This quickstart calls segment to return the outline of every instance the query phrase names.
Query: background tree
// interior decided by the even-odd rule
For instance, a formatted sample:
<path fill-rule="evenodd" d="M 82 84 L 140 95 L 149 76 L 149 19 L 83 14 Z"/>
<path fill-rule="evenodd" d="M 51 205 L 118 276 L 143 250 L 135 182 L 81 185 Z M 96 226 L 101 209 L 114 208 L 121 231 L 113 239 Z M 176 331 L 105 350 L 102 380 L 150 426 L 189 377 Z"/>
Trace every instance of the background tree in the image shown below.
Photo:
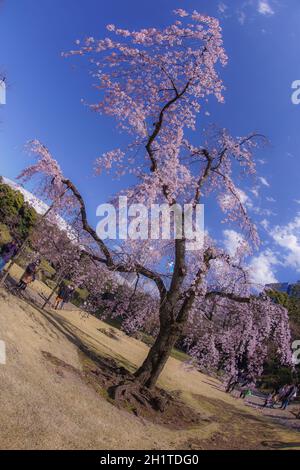
<path fill-rule="evenodd" d="M 36 211 L 26 203 L 23 196 L 20 192 L 13 189 L 7 184 L 0 183 L 0 217 L 1 223 L 6 225 L 7 229 L 12 237 L 19 242 L 28 237 L 38 217 Z"/>
<path fill-rule="evenodd" d="M 227 342 L 226 350 L 230 355 L 230 375 L 238 372 L 240 350 L 235 352 L 238 333 L 249 317 L 253 326 L 247 334 L 252 353 L 248 355 L 249 361 L 256 361 L 262 347 L 261 341 L 273 334 L 283 361 L 289 359 L 289 331 L 286 312 L 262 298 L 253 298 L 247 272 L 241 268 L 242 260 L 258 242 L 257 232 L 247 213 L 242 191 L 233 180 L 255 174 L 253 151 L 261 136 L 253 134 L 240 138 L 233 138 L 226 129 L 217 130 L 212 127 L 206 135 L 192 134 L 196 129 L 196 119 L 211 94 L 222 104 L 224 87 L 218 71 L 219 65 L 225 65 L 227 61 L 218 20 L 194 12 L 190 14 L 180 9 L 175 12 L 179 19 L 165 29 L 149 28 L 138 31 L 130 31 L 107 25 L 113 37 L 97 40 L 90 37 L 74 51 L 66 55 L 89 56 L 100 100 L 90 106 L 94 111 L 114 117 L 119 127 L 133 139 L 127 148 L 109 151 L 96 161 L 98 174 L 106 170 L 118 176 L 131 173 L 137 184 L 122 191 L 130 203 L 142 203 L 149 208 L 151 204 L 192 204 L 194 214 L 198 203 L 211 199 L 225 214 L 227 223 L 237 224 L 244 233 L 247 243 L 241 247 L 239 259 L 232 259 L 207 236 L 202 247 L 195 251 L 188 251 L 183 223 L 183 238 L 173 240 L 128 240 L 118 251 L 100 238 L 88 221 L 84 200 L 75 184 L 64 177 L 57 163 L 46 148 L 38 142 L 33 142 L 32 148 L 37 157 L 37 163 L 24 170 L 20 177 L 25 181 L 37 175 L 48 198 L 52 198 L 65 188 L 69 189 L 70 204 L 80 210 L 82 227 L 94 241 L 91 258 L 111 272 L 128 273 L 146 279 L 155 286 L 158 303 L 159 332 L 144 362 L 136 372 L 134 382 L 127 387 L 154 387 L 176 341 L 194 324 L 193 319 L 210 316 L 215 308 L 220 312 L 225 309 L 233 321 L 218 328 L 218 337 Z M 262 319 L 273 326 L 266 329 L 263 339 L 259 329 Z M 144 305 L 137 314 L 142 319 L 148 306 Z M 196 351 L 197 338 L 193 337 L 193 350 Z M 211 339 L 210 334 L 206 338 L 208 350 Z M 236 333 L 232 336 L 233 328 L 236 321 Z M 171 272 L 168 268 L 171 262 L 174 268 Z M 136 321 L 136 315 L 132 315 L 132 322 Z M 214 299 L 219 299 L 216 308 Z M 204 342 L 201 334 L 199 341 Z"/>

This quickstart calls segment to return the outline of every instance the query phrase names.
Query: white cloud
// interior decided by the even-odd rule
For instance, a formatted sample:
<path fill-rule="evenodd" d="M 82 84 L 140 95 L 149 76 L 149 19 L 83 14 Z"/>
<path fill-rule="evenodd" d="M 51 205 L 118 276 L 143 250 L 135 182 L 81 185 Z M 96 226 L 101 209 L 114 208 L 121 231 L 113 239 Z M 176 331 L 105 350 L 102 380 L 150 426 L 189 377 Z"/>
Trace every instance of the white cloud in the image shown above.
<path fill-rule="evenodd" d="M 249 191 L 256 197 L 259 197 L 259 193 L 258 188 L 254 188 Z"/>
<path fill-rule="evenodd" d="M 241 10 L 241 12 L 240 10 L 237 14 L 238 20 L 241 25 L 245 25 L 244 24 L 246 20 L 246 14 L 245 12 Z"/>
<path fill-rule="evenodd" d="M 266 200 L 269 202 L 274 203 L 277 201 L 272 197 L 267 197 Z"/>
<path fill-rule="evenodd" d="M 268 231 L 273 241 L 280 248 L 280 252 L 274 251 L 274 248 L 265 250 L 257 256 L 253 257 L 249 265 L 249 271 L 250 279 L 253 283 L 261 285 L 277 282 L 276 277 L 276 267 L 279 266 L 288 267 L 300 272 L 300 211 L 290 223 L 282 226 L 278 225 L 271 228 L 268 219 L 263 219 L 260 223 L 264 229 Z"/>
<path fill-rule="evenodd" d="M 252 208 L 253 206 L 253 204 L 251 200 L 248 196 L 243 190 L 239 189 L 236 190 L 237 194 L 242 204 L 249 208 Z"/>
<path fill-rule="evenodd" d="M 257 206 L 252 209 L 254 213 L 264 217 L 269 217 L 278 215 L 273 211 L 265 208 L 264 208 Z"/>
<path fill-rule="evenodd" d="M 253 257 L 249 265 L 249 276 L 252 283 L 262 286 L 266 284 L 278 282 L 275 275 L 275 266 L 279 264 L 279 261 L 276 256 L 271 250 L 267 249 L 255 257 Z"/>
<path fill-rule="evenodd" d="M 274 14 L 275 13 L 270 4 L 269 0 L 259 0 L 258 3 L 257 11 L 261 14 L 266 16 L 270 16 Z"/>
<path fill-rule="evenodd" d="M 269 227 L 269 221 L 267 219 L 263 219 L 260 223 L 265 230 L 267 230 Z"/>
<path fill-rule="evenodd" d="M 267 181 L 265 177 L 260 177 L 258 178 L 262 185 L 267 186 L 265 187 L 270 187 L 270 185 L 268 181 Z"/>
<path fill-rule="evenodd" d="M 224 230 L 223 233 L 224 237 L 224 241 L 223 241 L 225 248 L 229 255 L 233 257 L 235 256 L 238 249 L 245 241 L 242 235 L 239 233 L 233 230 Z"/>
<path fill-rule="evenodd" d="M 267 249 L 251 259 L 249 266 L 249 273 L 251 281 L 256 284 L 263 285 L 277 282 L 276 275 L 276 267 L 279 266 L 288 267 L 294 269 L 299 273 L 300 271 L 300 211 L 292 221 L 285 225 L 278 225 L 271 228 L 267 219 L 262 220 L 260 223 L 270 234 L 273 241 L 280 248 L 280 252 L 275 251 L 275 249 Z M 227 236 L 226 241 L 230 247 L 230 241 L 233 245 L 235 239 L 231 233 L 227 234 L 223 233 Z"/>
<path fill-rule="evenodd" d="M 300 270 L 300 212 L 290 223 L 285 226 L 276 226 L 272 231 L 272 237 L 275 242 L 287 252 L 284 256 L 284 265 L 298 269 L 296 270 Z"/>

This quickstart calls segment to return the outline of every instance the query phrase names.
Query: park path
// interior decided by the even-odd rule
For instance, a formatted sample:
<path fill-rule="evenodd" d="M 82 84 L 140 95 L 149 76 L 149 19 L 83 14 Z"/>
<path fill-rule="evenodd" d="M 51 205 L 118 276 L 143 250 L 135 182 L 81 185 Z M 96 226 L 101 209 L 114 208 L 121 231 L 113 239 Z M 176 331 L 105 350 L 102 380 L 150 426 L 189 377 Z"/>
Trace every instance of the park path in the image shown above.
<path fill-rule="evenodd" d="M 258 391 L 256 391 L 252 396 L 248 397 L 243 401 L 246 406 L 256 410 L 260 414 L 267 417 L 272 419 L 273 422 L 295 430 L 300 431 L 300 420 L 294 416 L 300 412 L 300 405 L 299 400 L 293 403 L 289 406 L 287 410 L 281 410 L 279 404 L 274 408 L 264 408 L 263 406 L 265 401 L 266 395 Z M 232 395 L 238 399 L 239 393 L 240 392 L 236 392 Z"/>

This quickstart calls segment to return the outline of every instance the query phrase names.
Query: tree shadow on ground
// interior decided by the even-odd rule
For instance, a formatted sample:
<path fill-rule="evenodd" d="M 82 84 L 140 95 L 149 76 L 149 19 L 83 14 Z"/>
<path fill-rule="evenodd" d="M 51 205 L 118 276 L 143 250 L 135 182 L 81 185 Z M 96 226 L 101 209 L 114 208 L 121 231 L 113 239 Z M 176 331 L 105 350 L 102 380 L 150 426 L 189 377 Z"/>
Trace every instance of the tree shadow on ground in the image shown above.
<path fill-rule="evenodd" d="M 274 449 L 285 449 L 290 448 L 288 449 L 295 448 L 300 448 L 300 441 L 291 443 L 279 441 L 262 441 L 262 446 Z"/>
<path fill-rule="evenodd" d="M 66 371 L 80 377 L 88 386 L 93 388 L 96 392 L 112 404 L 148 421 L 173 429 L 182 430 L 205 426 L 210 421 L 196 410 L 185 403 L 176 392 L 168 392 L 157 387 L 150 390 L 143 387 L 134 381 L 134 377 L 128 366 L 129 362 L 123 357 L 112 351 L 111 355 L 102 355 L 97 352 L 97 342 L 100 348 L 102 343 L 64 318 L 57 312 L 43 309 L 30 299 L 26 299 L 26 303 L 35 309 L 56 331 L 60 333 L 72 344 L 76 347 L 79 353 L 79 358 L 82 366 L 82 370 L 75 368 L 61 359 L 54 356 L 48 351 L 41 351 L 44 360 L 52 364 L 56 373 L 63 378 Z M 121 400 L 111 394 L 112 389 L 124 386 L 130 384 L 130 393 Z M 126 368 L 121 364 L 126 363 Z M 131 368 L 136 369 L 131 363 Z"/>
<path fill-rule="evenodd" d="M 224 392 L 224 388 L 222 384 L 218 385 L 220 386 L 216 385 L 213 381 L 210 381 L 202 380 L 202 382 L 208 385 L 217 390 Z"/>
<path fill-rule="evenodd" d="M 193 429 L 202 428 L 212 422 L 219 424 L 220 429 L 215 440 L 204 443 L 197 442 L 198 448 L 246 448 L 263 448 L 262 442 L 273 442 L 274 434 L 274 429 L 266 418 L 254 415 L 236 408 L 232 405 L 226 403 L 222 400 L 214 399 L 198 395 L 193 396 L 199 403 L 198 411 L 189 407 L 178 396 L 173 396 L 158 388 L 157 393 L 162 395 L 167 403 L 167 408 L 161 411 L 159 407 L 148 407 L 138 400 L 133 403 L 129 401 L 121 404 L 111 399 L 108 390 L 117 383 L 133 376 L 129 369 L 134 370 L 135 366 L 131 364 L 123 357 L 112 351 L 111 355 L 102 355 L 97 352 L 95 344 L 104 345 L 101 341 L 93 337 L 64 318 L 57 312 L 43 309 L 33 300 L 26 298 L 25 302 L 35 309 L 59 332 L 72 344 L 79 350 L 83 371 L 73 371 L 72 373 L 80 374 L 81 378 L 99 394 L 116 406 L 123 408 L 127 411 L 154 423 L 174 429 Z M 58 368 L 72 367 L 59 359 L 51 357 L 50 353 L 44 351 L 42 355 Z M 208 405 L 210 409 L 209 418 L 199 413 L 199 409 L 205 411 Z M 248 436 L 246 440 L 240 437 L 244 433 Z M 206 384 L 213 386 L 208 379 Z M 251 433 L 251 440 L 247 439 Z M 265 439 L 260 441 L 259 436 Z M 250 444 L 248 440 L 255 444 Z"/>

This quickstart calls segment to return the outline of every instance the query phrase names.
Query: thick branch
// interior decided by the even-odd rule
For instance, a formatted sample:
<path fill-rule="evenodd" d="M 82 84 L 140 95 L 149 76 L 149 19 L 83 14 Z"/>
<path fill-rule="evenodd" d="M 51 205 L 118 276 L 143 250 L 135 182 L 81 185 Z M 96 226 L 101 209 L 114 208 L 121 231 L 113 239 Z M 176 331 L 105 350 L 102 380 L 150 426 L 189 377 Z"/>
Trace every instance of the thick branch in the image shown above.
<path fill-rule="evenodd" d="M 163 122 L 165 112 L 177 101 L 182 97 L 187 90 L 190 84 L 190 79 L 186 84 L 182 91 L 179 94 L 176 90 L 175 96 L 166 103 L 161 110 L 159 116 L 158 120 L 155 124 L 154 129 L 148 140 L 146 145 L 146 149 L 150 158 L 152 164 L 151 171 L 154 172 L 157 170 L 157 162 L 154 156 L 154 152 L 152 148 L 152 145 L 159 133 L 161 129 Z"/>
<path fill-rule="evenodd" d="M 168 109 L 184 95 L 188 88 L 191 82 L 190 83 L 190 79 L 186 84 L 182 91 L 179 94 L 176 88 L 174 88 L 175 96 L 166 103 L 161 110 L 159 116 L 158 121 L 155 123 L 153 132 L 149 137 L 146 146 L 145 146 L 150 159 L 151 163 L 150 171 L 154 173 L 154 172 L 158 170 L 157 160 L 156 160 L 152 146 L 152 145 L 159 133 L 162 127 L 165 113 Z M 165 183 L 161 182 L 162 186 L 162 190 L 165 197 L 168 201 L 168 187 Z M 173 199 L 172 204 L 176 203 Z"/>
<path fill-rule="evenodd" d="M 167 292 L 163 281 L 160 276 L 147 268 L 137 263 L 130 267 L 123 264 L 115 263 L 114 262 L 112 255 L 110 251 L 102 239 L 97 235 L 96 231 L 92 228 L 88 222 L 86 209 L 84 201 L 80 193 L 74 184 L 69 180 L 67 179 L 62 181 L 72 192 L 79 203 L 80 207 L 80 211 L 83 228 L 86 232 L 90 234 L 101 250 L 104 255 L 104 258 L 94 254 L 86 253 L 94 260 L 106 265 L 109 270 L 124 273 L 135 273 L 140 274 L 155 282 L 161 296 L 161 299 L 164 299 Z"/>
<path fill-rule="evenodd" d="M 215 258 L 215 256 L 211 249 L 208 248 L 204 254 L 204 266 L 201 266 L 197 273 L 194 281 L 190 288 L 185 292 L 184 296 L 184 300 L 181 308 L 176 320 L 179 323 L 184 323 L 194 303 L 196 296 L 197 290 L 203 280 L 203 278 L 209 269 L 210 261 Z"/>
<path fill-rule="evenodd" d="M 209 153 L 205 148 L 202 152 L 205 157 L 207 161 L 207 163 L 203 174 L 199 178 L 195 194 L 193 206 L 195 207 L 199 202 L 201 195 L 201 190 L 204 184 L 208 177 L 209 177 L 213 160 Z"/>
<path fill-rule="evenodd" d="M 207 298 L 214 297 L 219 297 L 226 298 L 226 299 L 241 303 L 249 303 L 251 302 L 251 298 L 249 297 L 242 297 L 232 293 L 228 293 L 220 291 L 211 291 L 213 292 L 208 292 L 205 297 Z"/>

